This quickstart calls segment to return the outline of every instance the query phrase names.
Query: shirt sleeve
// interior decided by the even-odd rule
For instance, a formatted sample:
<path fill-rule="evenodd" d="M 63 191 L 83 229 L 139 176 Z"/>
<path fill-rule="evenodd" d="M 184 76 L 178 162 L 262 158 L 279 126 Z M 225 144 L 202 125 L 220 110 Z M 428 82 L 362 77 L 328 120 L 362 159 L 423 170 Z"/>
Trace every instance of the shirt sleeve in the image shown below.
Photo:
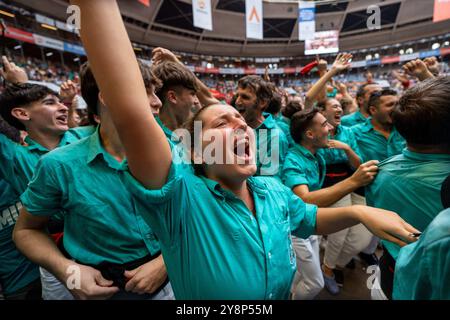
<path fill-rule="evenodd" d="M 291 231 L 291 233 L 296 236 L 305 239 L 312 235 L 316 233 L 316 225 L 317 207 L 318 206 L 304 203 L 301 198 L 300 198 L 291 191 L 290 190 L 289 208 Z"/>
<path fill-rule="evenodd" d="M 193 187 L 186 183 L 184 174 L 192 174 L 186 170 L 186 165 L 180 164 L 172 163 L 166 184 L 161 188 L 152 190 L 145 188 L 142 184 L 133 177 L 130 172 L 126 172 L 124 182 L 133 195 L 135 201 L 136 210 L 155 233 L 163 246 L 172 246 L 178 242 L 185 213 L 189 211 L 188 197 L 189 189 Z"/>
<path fill-rule="evenodd" d="M 62 189 L 67 183 L 57 178 L 59 169 L 61 164 L 48 157 L 44 156 L 39 160 L 33 177 L 24 193 L 22 194 L 21 199 L 24 206 L 30 214 L 38 216 L 52 216 L 61 212 Z"/>
<path fill-rule="evenodd" d="M 285 163 L 283 167 L 281 176 L 283 184 L 287 186 L 288 188 L 292 189 L 298 185 L 309 185 L 304 168 L 301 164 L 296 162 L 289 158 L 287 158 Z"/>

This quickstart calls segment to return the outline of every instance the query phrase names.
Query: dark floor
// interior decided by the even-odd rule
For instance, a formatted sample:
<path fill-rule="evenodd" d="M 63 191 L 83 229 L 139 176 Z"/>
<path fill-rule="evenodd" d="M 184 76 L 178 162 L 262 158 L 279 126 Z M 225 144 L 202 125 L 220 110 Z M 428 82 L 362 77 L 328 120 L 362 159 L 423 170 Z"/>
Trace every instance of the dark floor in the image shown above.
<path fill-rule="evenodd" d="M 345 268 L 344 273 L 344 285 L 339 294 L 335 296 L 329 294 L 327 290 L 324 288 L 315 299 L 318 300 L 370 300 L 370 290 L 368 289 L 367 282 L 369 276 L 373 276 L 373 272 L 371 273 L 367 273 L 367 265 L 360 261 L 358 257 L 355 257 L 355 269 L 351 270 L 352 269 Z M 381 254 L 381 250 L 377 250 L 377 255 L 379 258 Z"/>

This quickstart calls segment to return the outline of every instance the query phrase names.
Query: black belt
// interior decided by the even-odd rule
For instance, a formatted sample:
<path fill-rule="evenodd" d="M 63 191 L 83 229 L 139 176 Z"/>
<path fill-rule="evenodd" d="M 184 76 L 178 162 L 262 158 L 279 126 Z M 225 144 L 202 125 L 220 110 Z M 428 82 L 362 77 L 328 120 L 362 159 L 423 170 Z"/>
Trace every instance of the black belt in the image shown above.
<path fill-rule="evenodd" d="M 122 264 L 118 264 L 105 261 L 97 265 L 93 265 L 82 262 L 75 259 L 67 252 L 63 244 L 63 238 L 59 242 L 58 247 L 65 257 L 83 265 L 89 266 L 95 269 L 100 271 L 103 277 L 108 280 L 113 281 L 113 286 L 117 286 L 121 290 L 125 290 L 127 279 L 124 274 L 125 271 L 129 271 L 135 269 L 144 264 L 158 257 L 162 253 L 159 251 L 152 255 L 150 254 L 139 259 Z M 162 285 L 151 295 L 153 295 L 157 293 L 165 287 L 169 282 L 168 276 Z"/>
<path fill-rule="evenodd" d="M 344 180 L 350 176 L 353 172 L 353 171 L 347 163 L 336 163 L 334 164 L 327 164 L 326 167 L 326 174 L 322 188 L 323 187 L 324 188 L 332 186 Z"/>

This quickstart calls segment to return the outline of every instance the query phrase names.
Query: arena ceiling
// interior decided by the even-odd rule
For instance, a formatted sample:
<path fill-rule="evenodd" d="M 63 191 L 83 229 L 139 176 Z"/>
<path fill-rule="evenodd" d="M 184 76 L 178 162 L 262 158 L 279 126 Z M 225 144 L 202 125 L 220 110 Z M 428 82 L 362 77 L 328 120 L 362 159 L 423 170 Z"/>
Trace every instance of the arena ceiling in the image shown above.
<path fill-rule="evenodd" d="M 247 40 L 245 36 L 245 0 L 212 0 L 213 16 L 213 32 L 193 27 L 191 0 L 151 0 L 151 7 L 146 7 L 136 0 L 119 0 L 120 8 L 132 41 L 153 46 L 161 46 L 180 51 L 216 55 L 266 57 L 303 55 L 304 44 L 298 40 L 297 2 L 287 0 L 282 1 L 270 0 L 264 1 L 263 9 L 264 15 L 264 40 Z M 348 1 L 317 1 L 316 16 L 316 31 L 340 30 L 340 50 L 351 50 L 392 45 L 422 38 L 444 34 L 450 32 L 450 20 L 433 23 L 433 0 L 388 0 L 382 1 L 362 0 Z M 15 3 L 24 5 L 38 12 L 64 20 L 66 16 L 67 0 L 16 0 Z M 373 4 L 379 4 L 381 11 L 381 30 L 369 31 L 366 26 L 367 15 L 366 8 Z"/>

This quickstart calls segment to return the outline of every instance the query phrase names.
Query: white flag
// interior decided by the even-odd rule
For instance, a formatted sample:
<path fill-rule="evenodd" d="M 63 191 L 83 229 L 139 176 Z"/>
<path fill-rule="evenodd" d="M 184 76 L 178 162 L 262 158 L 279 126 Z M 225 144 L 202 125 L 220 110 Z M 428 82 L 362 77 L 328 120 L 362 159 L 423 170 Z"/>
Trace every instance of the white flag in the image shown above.
<path fill-rule="evenodd" d="M 263 9 L 262 0 L 246 0 L 246 34 L 247 38 L 259 39 L 263 39 Z"/>
<path fill-rule="evenodd" d="M 299 4 L 299 41 L 314 39 L 315 27 L 315 6 L 314 2 L 310 1 L 300 1 Z"/>
<path fill-rule="evenodd" d="M 213 29 L 212 24 L 211 1 L 212 0 L 193 0 L 192 2 L 193 14 L 193 18 L 194 26 L 208 30 L 212 31 Z"/>

